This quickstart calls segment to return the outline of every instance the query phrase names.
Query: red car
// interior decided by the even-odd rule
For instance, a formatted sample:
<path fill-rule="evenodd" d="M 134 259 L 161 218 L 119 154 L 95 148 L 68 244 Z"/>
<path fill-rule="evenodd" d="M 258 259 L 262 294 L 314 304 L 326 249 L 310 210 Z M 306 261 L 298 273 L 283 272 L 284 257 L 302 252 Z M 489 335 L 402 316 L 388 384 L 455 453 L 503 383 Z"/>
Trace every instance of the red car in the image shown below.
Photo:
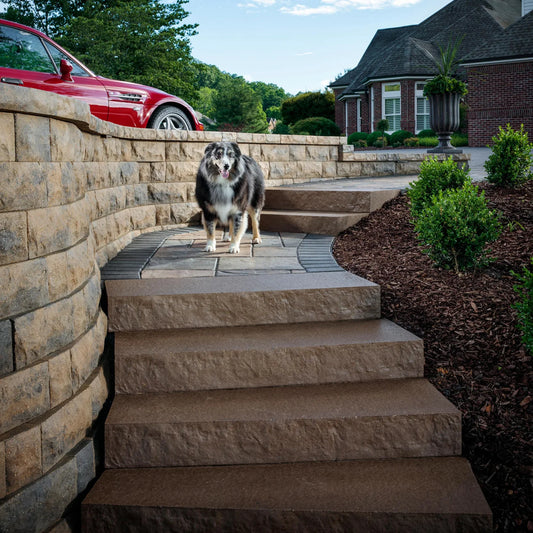
<path fill-rule="evenodd" d="M 203 126 L 198 120 L 192 107 L 183 100 L 155 88 L 134 83 L 113 80 L 97 76 L 71 55 L 41 32 L 23 25 L 6 20 L 0 19 L 0 82 L 44 90 L 81 99 L 89 104 L 91 113 L 101 119 L 125 126 L 160 129 L 203 130 Z"/>

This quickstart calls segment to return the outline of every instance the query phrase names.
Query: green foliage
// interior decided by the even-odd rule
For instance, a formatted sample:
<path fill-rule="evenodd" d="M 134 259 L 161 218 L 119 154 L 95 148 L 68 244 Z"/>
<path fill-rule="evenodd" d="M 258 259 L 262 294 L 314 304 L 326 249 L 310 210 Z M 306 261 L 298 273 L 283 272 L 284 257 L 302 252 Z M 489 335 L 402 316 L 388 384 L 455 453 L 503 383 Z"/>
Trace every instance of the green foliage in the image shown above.
<path fill-rule="evenodd" d="M 272 106 L 265 110 L 268 119 L 272 118 L 278 120 L 282 120 L 281 111 L 279 106 Z"/>
<path fill-rule="evenodd" d="M 388 145 L 388 141 L 386 136 L 380 136 L 374 141 L 373 146 L 379 148 L 385 147 Z"/>
<path fill-rule="evenodd" d="M 436 133 L 431 129 L 425 129 L 427 130 L 423 130 L 418 133 L 418 137 L 419 139 L 421 138 L 436 137 Z"/>
<path fill-rule="evenodd" d="M 266 113 L 269 108 L 275 107 L 280 108 L 283 101 L 290 96 L 280 87 L 272 83 L 268 84 L 263 82 L 258 81 L 256 82 L 250 82 L 249 85 L 260 98 L 262 103 L 263 109 Z M 279 117 L 273 117 L 267 113 L 269 118 L 281 118 L 281 112 Z"/>
<path fill-rule="evenodd" d="M 515 187 L 533 178 L 531 170 L 533 159 L 530 152 L 533 148 L 533 143 L 529 143 L 528 138 L 528 134 L 524 129 L 523 123 L 518 131 L 513 130 L 508 123 L 505 130 L 499 126 L 499 134 L 492 138 L 494 144 L 492 148 L 492 153 L 483 166 L 487 172 L 487 178 L 489 182 L 499 186 L 510 187 Z"/>
<path fill-rule="evenodd" d="M 290 134 L 290 128 L 280 120 L 278 120 L 274 129 L 271 133 L 278 134 Z"/>
<path fill-rule="evenodd" d="M 442 190 L 459 188 L 470 181 L 469 172 L 457 166 L 452 157 L 450 157 L 441 163 L 436 157 L 430 157 L 421 162 L 419 178 L 416 181 L 409 184 L 409 188 L 407 194 L 411 204 L 411 212 L 414 217 L 418 216 L 427 206 L 431 204 L 432 198 L 438 194 Z"/>
<path fill-rule="evenodd" d="M 259 97 L 242 78 L 233 78 L 229 77 L 220 82 L 217 92 L 213 99 L 213 104 L 216 110 L 213 117 L 224 130 L 231 131 L 257 133 L 264 133 L 268 132 L 268 123 Z"/>
<path fill-rule="evenodd" d="M 489 261 L 486 248 L 488 243 L 495 241 L 501 233 L 501 225 L 499 221 L 499 215 L 494 211 L 489 211 L 483 190 L 479 195 L 478 188 L 468 181 L 462 188 L 456 189 L 441 190 L 432 199 L 431 204 L 419 213 L 415 221 L 415 231 L 424 251 L 437 265 L 447 269 L 453 269 L 456 273 L 465 270 L 486 265 Z"/>
<path fill-rule="evenodd" d="M 382 132 L 382 134 L 390 128 L 388 119 L 381 119 L 378 123 L 376 129 Z"/>
<path fill-rule="evenodd" d="M 209 117 L 214 116 L 215 110 L 215 106 L 214 101 L 218 93 L 216 89 L 206 87 L 202 87 L 198 92 L 198 97 L 195 109 L 201 113 Z"/>
<path fill-rule="evenodd" d="M 367 141 L 363 139 L 359 139 L 361 140 L 358 140 L 353 143 L 355 147 L 364 148 L 368 146 Z"/>
<path fill-rule="evenodd" d="M 319 92 L 309 92 L 303 93 L 291 98 L 284 100 L 281 105 L 281 113 L 283 118 L 283 122 L 290 125 L 295 124 L 302 119 L 313 117 L 324 117 L 334 122 L 335 98 L 333 92 L 329 91 L 325 93 Z"/>
<path fill-rule="evenodd" d="M 419 145 L 422 147 L 434 147 L 438 146 L 439 142 L 437 137 L 420 137 L 419 135 Z"/>
<path fill-rule="evenodd" d="M 413 147 L 418 147 L 420 144 L 418 137 L 409 137 L 403 141 L 404 146 Z"/>
<path fill-rule="evenodd" d="M 445 49 L 438 44 L 439 53 L 438 57 L 431 56 L 437 70 L 437 75 L 426 83 L 423 94 L 427 96 L 432 94 L 457 93 L 463 96 L 467 94 L 467 87 L 464 82 L 454 77 L 455 71 L 458 65 L 457 54 L 463 38 L 461 37 L 454 43 L 449 42 Z"/>
<path fill-rule="evenodd" d="M 515 284 L 513 288 L 520 298 L 513 306 L 518 311 L 518 326 L 522 333 L 522 340 L 529 354 L 533 356 L 533 271 L 524 266 L 521 274 L 513 272 L 512 273 L 519 283 Z M 530 263 L 533 268 L 533 259 L 532 257 Z"/>
<path fill-rule="evenodd" d="M 451 144 L 456 147 L 461 147 L 468 146 L 468 136 L 464 134 L 458 133 L 454 133 L 451 137 Z"/>
<path fill-rule="evenodd" d="M 348 144 L 354 144 L 358 141 L 362 140 L 366 141 L 368 137 L 368 133 L 364 132 L 354 132 L 348 136 L 347 143 Z"/>
<path fill-rule="evenodd" d="M 331 120 L 324 117 L 310 117 L 299 121 L 290 128 L 292 134 L 304 135 L 335 136 L 339 136 L 341 132 L 337 125 Z"/>
<path fill-rule="evenodd" d="M 368 135 L 366 140 L 367 140 L 368 147 L 369 146 L 373 146 L 377 147 L 376 142 L 381 143 L 381 146 L 383 146 L 381 138 L 383 137 L 382 132 L 377 130 Z M 387 141 L 387 144 L 390 144 L 390 135 L 386 133 L 385 134 L 384 136 Z"/>
<path fill-rule="evenodd" d="M 427 96 L 434 94 L 453 93 L 457 93 L 463 96 L 467 94 L 467 88 L 465 83 L 457 78 L 449 77 L 441 75 L 437 75 L 426 83 L 423 94 Z"/>
<path fill-rule="evenodd" d="M 405 139 L 409 138 L 414 136 L 414 134 L 405 130 L 397 130 L 390 135 L 390 140 L 391 144 L 395 144 L 398 143 L 402 145 Z"/>

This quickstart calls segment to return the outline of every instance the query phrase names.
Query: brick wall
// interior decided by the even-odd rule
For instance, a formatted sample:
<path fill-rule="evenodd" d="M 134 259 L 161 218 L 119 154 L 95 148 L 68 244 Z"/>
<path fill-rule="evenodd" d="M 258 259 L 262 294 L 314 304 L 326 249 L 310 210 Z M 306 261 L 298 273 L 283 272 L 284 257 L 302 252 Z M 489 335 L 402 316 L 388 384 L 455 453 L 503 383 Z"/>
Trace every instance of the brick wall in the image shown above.
<path fill-rule="evenodd" d="M 470 146 L 485 146 L 491 142 L 491 138 L 498 133 L 498 126 L 505 126 L 508 122 L 515 130 L 523 124 L 530 137 L 533 138 L 533 62 L 503 64 L 468 67 L 468 133 Z"/>

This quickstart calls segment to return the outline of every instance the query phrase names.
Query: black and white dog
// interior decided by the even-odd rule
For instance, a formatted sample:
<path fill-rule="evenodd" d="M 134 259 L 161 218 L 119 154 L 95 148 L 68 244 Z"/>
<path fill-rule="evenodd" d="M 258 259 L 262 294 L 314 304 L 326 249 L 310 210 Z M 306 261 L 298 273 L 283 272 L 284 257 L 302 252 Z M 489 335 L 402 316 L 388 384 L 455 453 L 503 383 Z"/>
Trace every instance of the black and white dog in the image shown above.
<path fill-rule="evenodd" d="M 239 253 L 241 240 L 247 228 L 249 213 L 251 218 L 254 244 L 261 242 L 259 227 L 260 214 L 264 204 L 265 194 L 264 176 L 257 162 L 253 159 L 241 153 L 239 146 L 235 143 L 229 142 L 217 142 L 209 144 L 206 148 L 198 170 L 196 182 L 196 199 L 202 211 L 202 220 L 207 240 L 205 251 L 213 253 L 216 249 L 215 229 L 218 221 L 224 227 L 229 226 L 230 253 Z"/>

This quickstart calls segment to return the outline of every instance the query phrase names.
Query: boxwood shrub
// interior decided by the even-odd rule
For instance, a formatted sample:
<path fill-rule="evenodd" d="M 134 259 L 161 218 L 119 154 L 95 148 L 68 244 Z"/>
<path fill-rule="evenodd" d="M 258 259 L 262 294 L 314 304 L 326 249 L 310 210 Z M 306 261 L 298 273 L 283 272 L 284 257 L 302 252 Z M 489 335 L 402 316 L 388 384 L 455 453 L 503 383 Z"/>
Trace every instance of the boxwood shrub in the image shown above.
<path fill-rule="evenodd" d="M 390 135 L 390 142 L 393 146 L 394 145 L 399 142 L 399 145 L 403 145 L 405 139 L 414 137 L 414 134 L 405 130 L 397 130 Z"/>
<path fill-rule="evenodd" d="M 415 231 L 425 253 L 439 266 L 457 272 L 486 265 L 490 260 L 488 255 L 487 244 L 496 240 L 502 231 L 498 212 L 489 210 L 484 192 L 478 193 L 478 187 L 469 182 L 457 189 L 440 190 L 433 198 L 431 202 L 418 216 L 415 222 Z"/>
<path fill-rule="evenodd" d="M 310 117 L 297 122 L 290 128 L 292 134 L 301 135 L 333 136 L 337 136 L 341 134 L 339 127 L 331 120 L 324 117 Z"/>
<path fill-rule="evenodd" d="M 355 145 L 357 141 L 367 141 L 368 135 L 368 133 L 364 132 L 354 132 L 348 136 L 347 143 Z"/>
<path fill-rule="evenodd" d="M 421 163 L 419 176 L 417 180 L 410 183 L 407 191 L 407 195 L 411 204 L 411 213 L 415 217 L 421 213 L 425 207 L 431 203 L 433 197 L 443 190 L 462 187 L 465 183 L 470 182 L 469 172 L 456 164 L 451 156 L 441 163 L 436 156 L 427 158 Z"/>

